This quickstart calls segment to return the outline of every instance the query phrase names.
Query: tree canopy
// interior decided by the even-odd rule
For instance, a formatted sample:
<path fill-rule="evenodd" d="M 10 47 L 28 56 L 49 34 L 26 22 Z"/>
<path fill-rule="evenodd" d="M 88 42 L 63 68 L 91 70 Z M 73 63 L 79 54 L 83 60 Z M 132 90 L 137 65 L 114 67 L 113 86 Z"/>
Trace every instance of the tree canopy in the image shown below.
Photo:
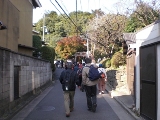
<path fill-rule="evenodd" d="M 72 57 L 72 55 L 73 55 L 77 52 L 81 52 L 86 51 L 86 47 L 84 45 L 85 41 L 79 37 L 75 36 L 71 37 L 66 37 L 57 42 L 57 46 L 55 48 L 56 53 L 58 54 L 60 58 L 67 59 Z"/>
<path fill-rule="evenodd" d="M 149 4 L 145 2 L 141 1 L 137 2 L 139 1 L 136 1 L 136 8 L 129 17 L 127 22 L 126 25 L 125 31 L 128 32 L 136 32 L 136 31 L 141 29 L 154 22 L 159 19 L 160 14 L 159 13 L 160 9 L 155 7 L 154 0 L 152 3 L 154 4 Z"/>
<path fill-rule="evenodd" d="M 69 15 L 63 14 L 58 14 L 54 11 L 49 12 L 45 14 L 45 19 L 43 18 L 36 23 L 35 31 L 40 31 L 41 37 L 43 32 L 42 26 L 44 25 L 46 29 L 45 32 L 45 42 L 47 42 L 49 46 L 55 47 L 56 54 L 61 58 L 66 59 L 70 57 L 76 53 L 74 52 L 81 51 L 86 51 L 86 45 L 85 47 L 81 37 L 83 36 L 84 38 L 89 40 L 89 50 L 94 56 L 101 57 L 108 57 L 111 59 L 113 55 L 117 52 L 121 50 L 123 38 L 123 32 L 135 32 L 140 29 L 154 22 L 159 19 L 159 3 L 154 0 L 150 0 L 152 3 L 145 2 L 141 0 L 132 1 L 134 6 L 132 9 L 130 6 L 122 6 L 127 4 L 125 0 L 121 0 L 117 5 L 117 13 L 106 13 L 100 9 L 94 10 L 90 13 L 81 11 L 74 11 L 68 14 Z M 118 11 L 122 7 L 124 12 Z M 120 2 L 124 2 L 125 3 L 120 6 Z"/>

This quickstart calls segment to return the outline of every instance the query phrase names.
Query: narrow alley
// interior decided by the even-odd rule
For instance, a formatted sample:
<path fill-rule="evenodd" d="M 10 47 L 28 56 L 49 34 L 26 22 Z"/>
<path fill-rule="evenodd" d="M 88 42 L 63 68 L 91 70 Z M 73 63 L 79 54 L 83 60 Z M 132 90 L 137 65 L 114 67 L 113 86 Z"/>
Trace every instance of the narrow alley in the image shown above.
<path fill-rule="evenodd" d="M 101 95 L 97 94 L 97 109 L 95 113 L 88 111 L 87 108 L 85 92 L 81 92 L 77 86 L 75 97 L 74 110 L 75 111 L 71 112 L 71 116 L 68 118 L 66 118 L 65 113 L 63 98 L 63 92 L 61 86 L 61 85 L 58 79 L 60 74 L 63 70 L 64 69 L 58 68 L 57 68 L 54 74 L 54 76 L 55 82 L 49 87 L 44 91 L 36 98 L 32 101 L 19 112 L 10 120 L 64 120 L 68 119 L 73 120 L 134 120 L 134 118 L 123 109 L 114 99 L 110 98 L 109 94 L 106 93 Z"/>

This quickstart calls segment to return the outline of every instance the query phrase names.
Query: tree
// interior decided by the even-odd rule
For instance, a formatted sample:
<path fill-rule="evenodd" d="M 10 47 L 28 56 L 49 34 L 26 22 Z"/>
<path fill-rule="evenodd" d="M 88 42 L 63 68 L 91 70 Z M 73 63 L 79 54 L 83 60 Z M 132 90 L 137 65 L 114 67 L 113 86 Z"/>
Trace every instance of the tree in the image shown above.
<path fill-rule="evenodd" d="M 57 42 L 57 45 L 55 49 L 56 53 L 60 58 L 65 59 L 71 58 L 73 54 L 74 55 L 77 51 L 78 52 L 86 51 L 86 47 L 84 45 L 84 40 L 83 40 L 79 37 L 75 36 L 73 37 L 66 37 Z"/>
<path fill-rule="evenodd" d="M 159 19 L 159 14 L 160 16 L 159 11 L 160 9 L 156 7 L 156 5 L 155 1 L 152 1 L 152 4 L 147 3 L 140 0 L 139 2 L 138 0 L 134 3 L 136 3 L 136 8 L 129 17 L 125 30 L 127 32 L 137 32 L 135 31 L 139 30 L 152 23 Z M 129 8 L 128 10 L 130 10 Z"/>
<path fill-rule="evenodd" d="M 78 11 L 77 14 L 74 12 L 69 13 L 70 20 L 65 14 L 61 14 L 59 15 L 54 11 L 50 11 L 52 12 L 45 13 L 45 25 L 47 29 L 47 33 L 45 33 L 45 42 L 49 43 L 50 46 L 56 46 L 56 42 L 63 38 L 64 37 L 74 36 L 77 35 L 77 31 L 78 33 L 78 35 L 85 32 L 86 30 L 86 24 L 87 24 L 89 20 L 93 18 L 93 14 L 88 12 L 86 12 Z M 35 30 L 40 32 L 40 36 L 42 36 L 43 32 L 42 25 L 43 27 L 43 18 L 37 22 L 36 25 Z M 73 20 L 73 24 L 72 22 Z"/>
<path fill-rule="evenodd" d="M 53 72 L 55 69 L 54 63 L 55 55 L 55 49 L 52 47 L 47 46 L 43 46 L 42 48 L 41 46 L 41 55 L 42 59 L 44 59 L 50 61 L 52 70 Z"/>
<path fill-rule="evenodd" d="M 36 57 L 40 57 L 40 50 L 42 46 L 42 44 L 41 37 L 36 35 L 33 35 L 33 47 L 37 48 L 33 51 L 33 56 Z"/>
<path fill-rule="evenodd" d="M 111 58 L 112 56 L 115 52 L 120 50 L 121 44 L 123 40 L 122 36 L 123 34 L 127 18 L 126 17 L 126 16 L 118 14 L 107 14 L 97 18 L 93 19 L 89 24 L 88 29 L 88 35 L 91 39 L 91 42 L 95 44 L 101 51 L 105 51 L 106 52 L 106 56 L 109 56 Z"/>
<path fill-rule="evenodd" d="M 105 13 L 100 9 L 95 9 L 97 10 L 92 10 L 92 12 L 94 15 L 94 17 L 99 17 L 105 15 Z"/>

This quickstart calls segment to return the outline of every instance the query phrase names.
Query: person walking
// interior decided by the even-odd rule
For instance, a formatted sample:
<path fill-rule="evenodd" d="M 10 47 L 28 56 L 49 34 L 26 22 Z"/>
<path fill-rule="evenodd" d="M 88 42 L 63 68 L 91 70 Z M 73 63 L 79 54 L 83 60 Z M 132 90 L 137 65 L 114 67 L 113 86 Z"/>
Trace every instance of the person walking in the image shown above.
<path fill-rule="evenodd" d="M 78 80 L 77 74 L 73 69 L 73 64 L 72 62 L 68 62 L 66 63 L 67 69 L 63 71 L 62 72 L 59 79 L 61 84 L 62 84 L 62 88 L 64 92 L 63 94 L 64 96 L 64 102 L 66 117 L 70 117 L 70 112 L 72 112 L 74 108 L 74 97 L 75 93 L 76 85 L 80 88 L 80 84 Z"/>
<path fill-rule="evenodd" d="M 75 64 L 73 68 L 73 69 L 76 73 L 79 69 L 79 64 Z"/>
<path fill-rule="evenodd" d="M 64 62 L 62 58 L 61 63 L 61 68 L 64 68 L 63 65 Z"/>
<path fill-rule="evenodd" d="M 83 66 L 81 61 L 79 61 L 79 68 L 81 69 Z"/>
<path fill-rule="evenodd" d="M 104 69 L 102 64 L 99 64 L 99 68 L 98 69 L 99 73 L 104 73 L 104 77 L 99 78 L 98 82 L 98 86 L 99 94 L 104 94 L 105 89 L 106 85 L 105 84 L 107 80 L 107 77 L 106 70 Z"/>
<path fill-rule="evenodd" d="M 87 106 L 89 111 L 95 112 L 96 111 L 97 103 L 97 95 L 96 97 L 97 93 L 97 86 L 96 86 L 98 83 L 98 79 L 94 81 L 91 81 L 88 77 L 89 70 L 91 65 L 92 60 L 90 58 L 86 58 L 85 60 L 85 64 L 87 64 L 83 67 L 82 74 L 82 84 L 84 85 L 86 94 L 87 102 Z M 94 67 L 97 67 L 95 64 Z"/>

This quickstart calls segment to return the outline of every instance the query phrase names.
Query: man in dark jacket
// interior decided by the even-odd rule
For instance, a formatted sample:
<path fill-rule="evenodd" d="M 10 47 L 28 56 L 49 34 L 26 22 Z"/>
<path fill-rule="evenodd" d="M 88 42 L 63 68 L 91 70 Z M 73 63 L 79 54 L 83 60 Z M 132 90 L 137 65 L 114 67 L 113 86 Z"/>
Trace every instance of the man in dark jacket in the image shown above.
<path fill-rule="evenodd" d="M 76 85 L 80 86 L 80 85 L 77 74 L 73 69 L 73 64 L 72 62 L 68 62 L 67 64 L 66 62 L 67 69 L 62 72 L 59 79 L 61 84 L 62 84 L 62 88 L 64 92 L 64 102 L 66 114 L 66 117 L 69 117 L 70 116 L 70 112 L 72 112 L 74 108 L 74 97 L 75 93 Z"/>

